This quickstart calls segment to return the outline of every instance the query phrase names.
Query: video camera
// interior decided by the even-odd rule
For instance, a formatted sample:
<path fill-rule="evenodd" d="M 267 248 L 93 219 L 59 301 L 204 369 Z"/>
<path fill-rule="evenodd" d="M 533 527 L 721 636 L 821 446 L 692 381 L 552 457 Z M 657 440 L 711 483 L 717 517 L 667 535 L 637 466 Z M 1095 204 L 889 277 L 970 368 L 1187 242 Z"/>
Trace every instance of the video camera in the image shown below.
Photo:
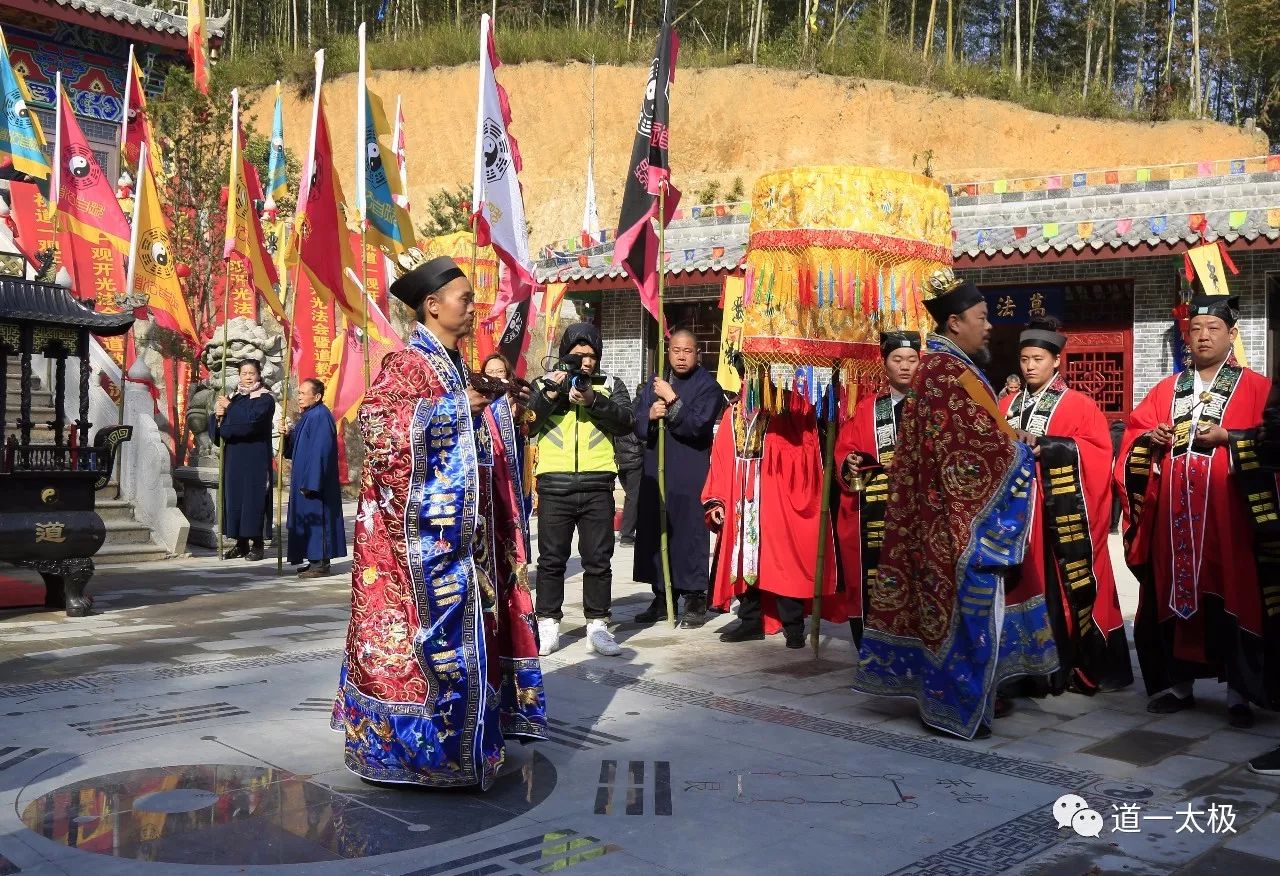
<path fill-rule="evenodd" d="M 568 353 L 561 357 L 552 370 L 568 373 L 570 387 L 580 392 L 584 392 L 591 387 L 591 375 L 582 372 L 583 356 L 577 353 Z"/>

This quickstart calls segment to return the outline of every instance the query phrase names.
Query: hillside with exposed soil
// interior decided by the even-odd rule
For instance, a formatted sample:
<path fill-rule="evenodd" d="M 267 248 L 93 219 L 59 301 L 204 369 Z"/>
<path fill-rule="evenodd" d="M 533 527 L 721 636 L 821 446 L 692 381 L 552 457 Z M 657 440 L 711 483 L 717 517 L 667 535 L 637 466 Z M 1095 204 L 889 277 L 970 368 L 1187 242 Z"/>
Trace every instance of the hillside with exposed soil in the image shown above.
<path fill-rule="evenodd" d="M 1252 156 L 1267 152 L 1263 134 L 1209 122 L 1136 123 L 1053 116 L 985 98 L 964 98 L 883 82 L 742 66 L 705 70 L 681 70 L 672 91 L 672 165 L 676 183 L 688 194 L 715 180 L 728 189 L 737 176 L 749 187 L 758 175 L 777 168 L 808 163 L 845 163 L 920 170 L 929 151 L 935 176 L 950 182 Z M 501 67 L 498 76 L 510 95 L 515 135 L 523 157 L 522 180 L 534 246 L 577 233 L 582 215 L 590 124 L 589 65 L 533 63 Z M 392 113 L 397 94 L 404 98 L 411 201 L 422 205 L 436 192 L 471 182 L 478 70 L 473 65 L 424 71 L 374 73 L 370 83 Z M 596 185 L 599 212 L 606 227 L 615 226 L 623 180 L 646 73 L 643 67 L 596 67 Z M 354 75 L 325 84 L 326 105 L 346 193 L 352 190 Z M 297 154 L 305 150 L 310 124 L 310 98 L 288 92 L 285 104 L 286 143 Z M 270 92 L 265 92 L 255 108 L 258 129 L 270 133 Z"/>

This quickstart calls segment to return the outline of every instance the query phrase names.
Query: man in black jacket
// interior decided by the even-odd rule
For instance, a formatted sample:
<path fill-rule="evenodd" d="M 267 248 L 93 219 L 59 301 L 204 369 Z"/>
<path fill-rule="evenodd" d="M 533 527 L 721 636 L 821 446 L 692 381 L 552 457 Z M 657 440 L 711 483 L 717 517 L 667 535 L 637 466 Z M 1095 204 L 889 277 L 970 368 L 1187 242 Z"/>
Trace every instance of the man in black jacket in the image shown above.
<path fill-rule="evenodd" d="M 575 529 L 583 568 L 583 603 L 589 648 L 600 654 L 615 657 L 621 650 L 607 628 L 610 612 L 615 503 L 613 489 L 618 472 L 612 438 L 633 431 L 634 420 L 629 393 L 621 380 L 597 370 L 603 349 L 600 333 L 591 323 L 569 325 L 559 345 L 560 361 L 552 371 L 534 382 L 527 405 L 534 416 L 529 433 L 537 441 L 538 549 L 536 609 L 541 656 L 557 650 L 564 592 L 564 578 Z"/>

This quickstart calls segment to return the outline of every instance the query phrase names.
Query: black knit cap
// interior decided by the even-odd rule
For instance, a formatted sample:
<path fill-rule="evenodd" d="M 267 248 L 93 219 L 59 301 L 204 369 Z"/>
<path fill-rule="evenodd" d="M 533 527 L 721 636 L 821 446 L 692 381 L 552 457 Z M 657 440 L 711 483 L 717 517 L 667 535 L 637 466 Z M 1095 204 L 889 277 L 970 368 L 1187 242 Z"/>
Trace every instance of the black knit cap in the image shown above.
<path fill-rule="evenodd" d="M 426 298 L 454 280 L 466 276 L 450 256 L 440 256 L 425 263 L 408 272 L 392 283 L 389 290 L 392 295 L 416 311 Z"/>

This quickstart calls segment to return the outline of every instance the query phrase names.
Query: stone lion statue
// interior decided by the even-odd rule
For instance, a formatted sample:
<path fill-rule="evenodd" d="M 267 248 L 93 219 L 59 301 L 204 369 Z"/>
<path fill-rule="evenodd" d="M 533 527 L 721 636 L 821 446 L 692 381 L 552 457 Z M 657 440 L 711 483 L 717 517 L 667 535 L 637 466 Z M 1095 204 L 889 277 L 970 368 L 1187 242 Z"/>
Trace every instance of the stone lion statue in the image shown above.
<path fill-rule="evenodd" d="M 264 383 L 279 401 L 283 386 L 283 359 L 284 337 L 270 333 L 260 325 L 244 317 L 235 317 L 226 324 L 226 373 L 223 372 L 223 328 L 217 327 L 202 351 L 200 362 L 208 371 L 209 377 L 191 386 L 186 425 L 196 441 L 195 465 L 214 464 L 217 457 L 216 449 L 208 435 L 208 417 L 217 395 L 233 393 L 238 384 L 238 368 L 242 362 L 250 360 L 259 363 Z"/>

